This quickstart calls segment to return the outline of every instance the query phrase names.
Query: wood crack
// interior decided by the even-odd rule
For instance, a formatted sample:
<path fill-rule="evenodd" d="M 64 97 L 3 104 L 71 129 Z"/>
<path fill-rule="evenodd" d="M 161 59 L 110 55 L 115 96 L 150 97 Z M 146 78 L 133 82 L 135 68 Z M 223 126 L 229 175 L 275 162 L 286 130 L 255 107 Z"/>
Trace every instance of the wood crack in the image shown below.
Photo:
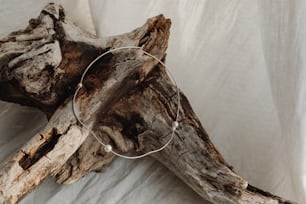
<path fill-rule="evenodd" d="M 24 152 L 25 155 L 19 160 L 19 165 L 25 170 L 26 170 L 32 166 L 34 164 L 41 158 L 44 156 L 53 149 L 62 134 L 58 134 L 56 129 L 54 127 L 51 131 L 50 135 L 47 136 L 45 141 L 41 145 L 35 152 L 31 152 L 31 154 Z"/>

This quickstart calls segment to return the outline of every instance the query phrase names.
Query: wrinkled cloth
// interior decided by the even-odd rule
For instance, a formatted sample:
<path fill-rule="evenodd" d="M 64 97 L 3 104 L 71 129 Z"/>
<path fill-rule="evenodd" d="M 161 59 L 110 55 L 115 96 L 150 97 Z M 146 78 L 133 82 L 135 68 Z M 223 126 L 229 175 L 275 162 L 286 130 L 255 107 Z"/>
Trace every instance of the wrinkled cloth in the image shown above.
<path fill-rule="evenodd" d="M 101 37 L 127 32 L 143 24 L 148 18 L 162 13 L 172 20 L 171 32 L 166 63 L 176 79 L 180 88 L 187 96 L 213 142 L 229 163 L 234 166 L 236 171 L 253 185 L 300 203 L 306 203 L 306 161 L 305 157 L 306 105 L 305 101 L 306 93 L 305 44 L 306 4 L 303 0 L 261 0 L 257 1 L 247 0 L 242 1 L 234 0 L 215 1 L 201 0 L 150 0 L 146 1 L 140 0 L 123 1 L 115 0 L 81 0 L 77 1 L 65 1 L 64 5 L 72 20 L 88 31 L 96 34 Z M 54 179 L 49 179 L 20 203 L 26 204 L 41 203 L 53 204 L 100 203 L 111 204 L 174 203 L 178 204 L 189 203 L 203 203 L 202 199 L 163 166 L 150 157 L 135 161 L 117 159 L 102 173 L 91 173 L 74 184 L 62 186 L 54 183 Z M 0 108 L 0 162 L 19 148 L 36 132 L 47 123 L 42 113 L 32 109 L 2 102 Z M 21 1 L 13 0 L 0 2 L 0 37 L 25 26 L 28 19 L 36 16 L 47 1 Z"/>

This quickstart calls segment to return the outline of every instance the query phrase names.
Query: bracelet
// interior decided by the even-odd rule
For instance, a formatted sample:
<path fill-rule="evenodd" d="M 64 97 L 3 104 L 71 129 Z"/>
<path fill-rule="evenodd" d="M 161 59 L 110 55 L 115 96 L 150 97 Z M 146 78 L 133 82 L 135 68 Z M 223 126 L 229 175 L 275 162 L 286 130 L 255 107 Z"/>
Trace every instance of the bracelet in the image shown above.
<path fill-rule="evenodd" d="M 155 56 L 143 50 L 143 48 L 138 46 L 123 46 L 125 47 L 120 47 L 108 50 L 100 55 L 95 59 L 88 65 L 83 73 L 79 82 L 76 90 L 73 97 L 72 104 L 73 113 L 77 121 L 94 136 L 97 141 L 104 147 L 104 150 L 122 158 L 129 159 L 138 159 L 163 150 L 170 144 L 173 139 L 176 130 L 179 126 L 178 118 L 179 116 L 180 99 L 180 95 L 178 87 L 176 82 L 172 74 L 164 63 L 159 59 Z M 137 49 L 142 51 L 146 55 L 151 57 L 160 63 L 166 70 L 169 74 L 175 86 L 177 93 L 177 99 L 178 97 L 177 106 L 176 117 L 172 124 L 171 130 L 171 134 L 170 138 L 164 145 L 159 148 L 158 149 L 147 152 L 141 155 L 135 156 L 128 156 L 120 154 L 117 152 L 115 152 L 110 144 L 106 144 L 87 126 L 84 123 L 79 117 L 77 113 L 75 105 L 76 103 L 76 97 L 78 93 L 83 87 L 83 82 L 85 77 L 87 73 L 91 68 L 94 63 L 105 56 L 106 55 L 115 51 L 122 50 L 124 49 Z"/>

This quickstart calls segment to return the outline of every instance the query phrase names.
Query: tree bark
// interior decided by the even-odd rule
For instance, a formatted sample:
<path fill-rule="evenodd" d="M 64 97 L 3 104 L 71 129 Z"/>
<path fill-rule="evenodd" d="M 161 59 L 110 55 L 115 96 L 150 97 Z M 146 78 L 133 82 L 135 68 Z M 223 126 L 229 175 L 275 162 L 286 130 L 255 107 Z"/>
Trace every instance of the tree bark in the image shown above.
<path fill-rule="evenodd" d="M 14 32 L 0 41 L 0 99 L 7 101 L 35 107 L 43 111 L 49 119 L 47 126 L 38 133 L 0 168 L 0 203 L 16 203 L 49 176 L 55 176 L 58 183 L 73 183 L 91 171 L 102 171 L 115 157 L 110 153 L 106 153 L 103 148 L 88 131 L 77 122 L 72 111 L 72 98 L 77 84 L 86 66 L 99 55 L 109 49 L 129 45 L 142 46 L 145 50 L 161 59 L 165 59 L 171 21 L 162 15 L 151 18 L 142 26 L 127 34 L 100 39 L 84 32 L 66 18 L 63 8 L 55 4 L 48 4 L 43 10 L 38 18 L 30 20 L 30 24 L 25 30 Z M 168 140 L 178 101 L 175 88 L 165 71 L 158 63 L 138 50 L 123 50 L 108 55 L 96 63 L 85 79 L 84 87 L 77 97 L 77 104 L 83 121 L 99 135 L 104 142 L 112 144 L 116 152 L 136 154 L 158 148 Z M 152 156 L 163 164 L 206 200 L 217 203 L 293 203 L 248 185 L 247 181 L 236 174 L 232 167 L 227 164 L 211 142 L 208 136 L 183 93 L 181 93 L 179 127 L 172 142 L 166 149 Z"/>

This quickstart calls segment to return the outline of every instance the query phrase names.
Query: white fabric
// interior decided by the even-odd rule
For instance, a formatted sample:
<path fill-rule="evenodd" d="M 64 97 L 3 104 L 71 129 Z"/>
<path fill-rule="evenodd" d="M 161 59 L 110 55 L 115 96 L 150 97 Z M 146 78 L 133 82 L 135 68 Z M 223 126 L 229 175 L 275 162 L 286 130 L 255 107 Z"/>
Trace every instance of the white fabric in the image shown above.
<path fill-rule="evenodd" d="M 305 27 L 306 17 L 304 13 L 306 3 L 301 0 L 270 0 L 260 1 L 246 0 L 242 1 L 234 0 L 215 1 L 201 0 L 172 1 L 168 0 L 133 0 L 129 1 L 109 0 L 90 0 L 90 7 L 98 36 L 105 36 L 127 32 L 144 23 L 147 18 L 163 13 L 172 20 L 171 36 L 168 49 L 167 64 L 177 79 L 179 86 L 188 97 L 214 143 L 229 163 L 233 165 L 240 175 L 244 176 L 251 184 L 300 203 L 306 203 L 306 167 L 305 150 L 306 142 L 304 138 L 306 133 L 306 81 L 305 58 L 306 54 Z M 202 199 L 163 167 L 152 159 L 148 158 L 142 160 L 132 161 L 117 159 L 104 173 L 96 174 L 92 173 L 75 184 L 64 186 L 56 185 L 52 179 L 48 180 L 21 202 L 25 204 L 36 203 L 70 203 L 104 203 L 109 204 L 152 203 L 203 203 Z M 31 109 L 5 103 L 1 103 L 0 122 L 0 161 L 16 150 L 44 124 L 43 115 Z M 28 18 L 36 16 L 46 1 L 11 1 L 0 2 L 0 37 L 4 36 L 8 33 L 24 26 Z M 74 4 L 66 2 L 68 12 L 79 14 L 74 16 L 75 22 L 82 21 L 88 31 L 93 30 L 90 25 L 91 20 L 80 4 L 86 1 L 78 1 Z M 31 122 L 23 118 L 31 118 Z"/>

